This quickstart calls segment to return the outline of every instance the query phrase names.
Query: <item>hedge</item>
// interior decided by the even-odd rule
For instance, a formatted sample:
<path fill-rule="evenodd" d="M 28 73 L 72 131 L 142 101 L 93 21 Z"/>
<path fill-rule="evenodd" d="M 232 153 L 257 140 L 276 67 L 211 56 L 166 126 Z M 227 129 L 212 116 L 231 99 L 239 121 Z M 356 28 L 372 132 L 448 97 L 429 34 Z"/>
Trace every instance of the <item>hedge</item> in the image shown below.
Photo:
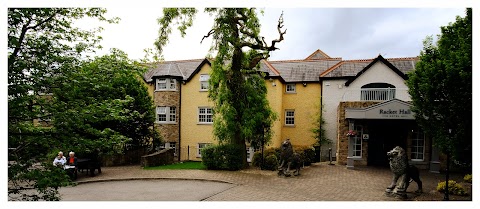
<path fill-rule="evenodd" d="M 243 164 L 242 154 L 243 150 L 241 147 L 233 144 L 223 144 L 219 145 L 213 145 L 203 148 L 201 152 L 202 156 L 202 163 L 210 170 L 239 170 L 242 168 Z"/>

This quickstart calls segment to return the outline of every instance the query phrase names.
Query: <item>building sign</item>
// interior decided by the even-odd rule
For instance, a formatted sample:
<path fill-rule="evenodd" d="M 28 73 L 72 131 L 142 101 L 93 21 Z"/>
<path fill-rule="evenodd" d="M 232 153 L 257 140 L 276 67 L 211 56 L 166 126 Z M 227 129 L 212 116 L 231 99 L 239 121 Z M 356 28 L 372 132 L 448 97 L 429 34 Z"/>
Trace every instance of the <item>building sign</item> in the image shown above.
<path fill-rule="evenodd" d="M 410 109 L 399 109 L 395 110 L 389 109 L 388 110 L 384 109 L 380 109 L 379 112 L 379 114 L 383 117 L 400 118 L 405 118 L 411 115 L 412 114 Z"/>
<path fill-rule="evenodd" d="M 414 115 L 410 108 L 412 105 L 409 103 L 398 99 L 394 99 L 382 103 L 376 104 L 366 108 L 345 108 L 345 118 L 350 119 L 398 119 L 415 120 Z"/>

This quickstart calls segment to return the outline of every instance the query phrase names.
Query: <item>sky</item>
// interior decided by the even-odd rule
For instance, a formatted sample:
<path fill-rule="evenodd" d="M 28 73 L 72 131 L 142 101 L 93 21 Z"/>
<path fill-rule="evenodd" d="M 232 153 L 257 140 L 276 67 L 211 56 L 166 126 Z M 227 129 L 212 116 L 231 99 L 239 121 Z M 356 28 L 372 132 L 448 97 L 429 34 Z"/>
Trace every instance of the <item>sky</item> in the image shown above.
<path fill-rule="evenodd" d="M 318 48 L 332 57 L 341 57 L 345 59 L 359 59 L 374 58 L 380 54 L 385 57 L 407 57 L 418 56 L 423 46 L 422 42 L 427 36 L 440 34 L 440 26 L 445 26 L 454 21 L 457 15 L 464 16 L 465 8 L 284 8 L 264 8 L 264 15 L 259 15 L 261 25 L 261 35 L 265 37 L 268 43 L 279 36 L 276 28 L 278 19 L 283 10 L 284 14 L 284 26 L 287 30 L 283 41 L 275 45 L 281 49 L 271 53 L 270 60 L 304 59 Z M 104 30 L 101 34 L 103 40 L 101 44 L 105 48 L 97 54 L 99 55 L 107 53 L 110 48 L 118 48 L 127 53 L 131 59 L 142 59 L 145 54 L 143 50 L 147 48 L 154 48 L 153 44 L 157 36 L 159 27 L 156 19 L 162 16 L 162 8 L 157 7 L 129 8 L 112 6 L 107 8 L 107 17 L 119 17 L 121 20 L 119 24 L 102 24 Z M 201 10 L 197 15 L 192 28 L 187 29 L 187 34 L 183 39 L 176 30 L 171 34 L 169 43 L 164 50 L 164 60 L 179 60 L 203 58 L 208 54 L 212 39 L 206 39 L 201 45 L 200 40 L 206 35 L 213 25 L 213 19 Z M 77 23 L 79 27 L 88 28 L 98 25 L 97 21 L 87 19 Z"/>

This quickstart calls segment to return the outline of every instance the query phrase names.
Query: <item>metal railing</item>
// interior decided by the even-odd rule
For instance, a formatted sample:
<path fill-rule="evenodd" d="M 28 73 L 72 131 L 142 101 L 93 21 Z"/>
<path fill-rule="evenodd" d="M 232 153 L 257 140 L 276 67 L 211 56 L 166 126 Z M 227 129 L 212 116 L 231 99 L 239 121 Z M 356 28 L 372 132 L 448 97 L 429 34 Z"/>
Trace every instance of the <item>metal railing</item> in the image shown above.
<path fill-rule="evenodd" d="M 403 89 L 399 88 L 365 88 L 363 89 L 350 89 L 345 92 L 342 99 L 344 101 L 387 101 L 395 98 L 406 101 L 411 101 L 410 95 L 408 93 L 408 89 L 404 88 Z"/>

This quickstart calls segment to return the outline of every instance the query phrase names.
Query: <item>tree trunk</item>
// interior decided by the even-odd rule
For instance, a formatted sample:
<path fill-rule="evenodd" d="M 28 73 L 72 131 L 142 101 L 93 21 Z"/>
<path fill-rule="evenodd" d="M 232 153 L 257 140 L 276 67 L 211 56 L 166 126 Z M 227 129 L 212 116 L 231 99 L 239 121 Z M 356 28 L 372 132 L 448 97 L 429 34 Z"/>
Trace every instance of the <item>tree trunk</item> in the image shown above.
<path fill-rule="evenodd" d="M 235 49 L 232 59 L 232 66 L 231 70 L 232 73 L 231 80 L 227 82 L 229 88 L 233 94 L 231 99 L 233 108 L 236 110 L 235 133 L 233 143 L 236 144 L 242 148 L 242 152 L 241 155 L 243 160 L 243 164 L 242 168 L 247 168 L 248 164 L 246 156 L 246 148 L 245 139 L 241 135 L 241 121 L 243 121 L 243 112 L 242 105 L 246 98 L 244 98 L 244 79 L 241 71 L 242 67 L 243 52 L 239 49 Z"/>

